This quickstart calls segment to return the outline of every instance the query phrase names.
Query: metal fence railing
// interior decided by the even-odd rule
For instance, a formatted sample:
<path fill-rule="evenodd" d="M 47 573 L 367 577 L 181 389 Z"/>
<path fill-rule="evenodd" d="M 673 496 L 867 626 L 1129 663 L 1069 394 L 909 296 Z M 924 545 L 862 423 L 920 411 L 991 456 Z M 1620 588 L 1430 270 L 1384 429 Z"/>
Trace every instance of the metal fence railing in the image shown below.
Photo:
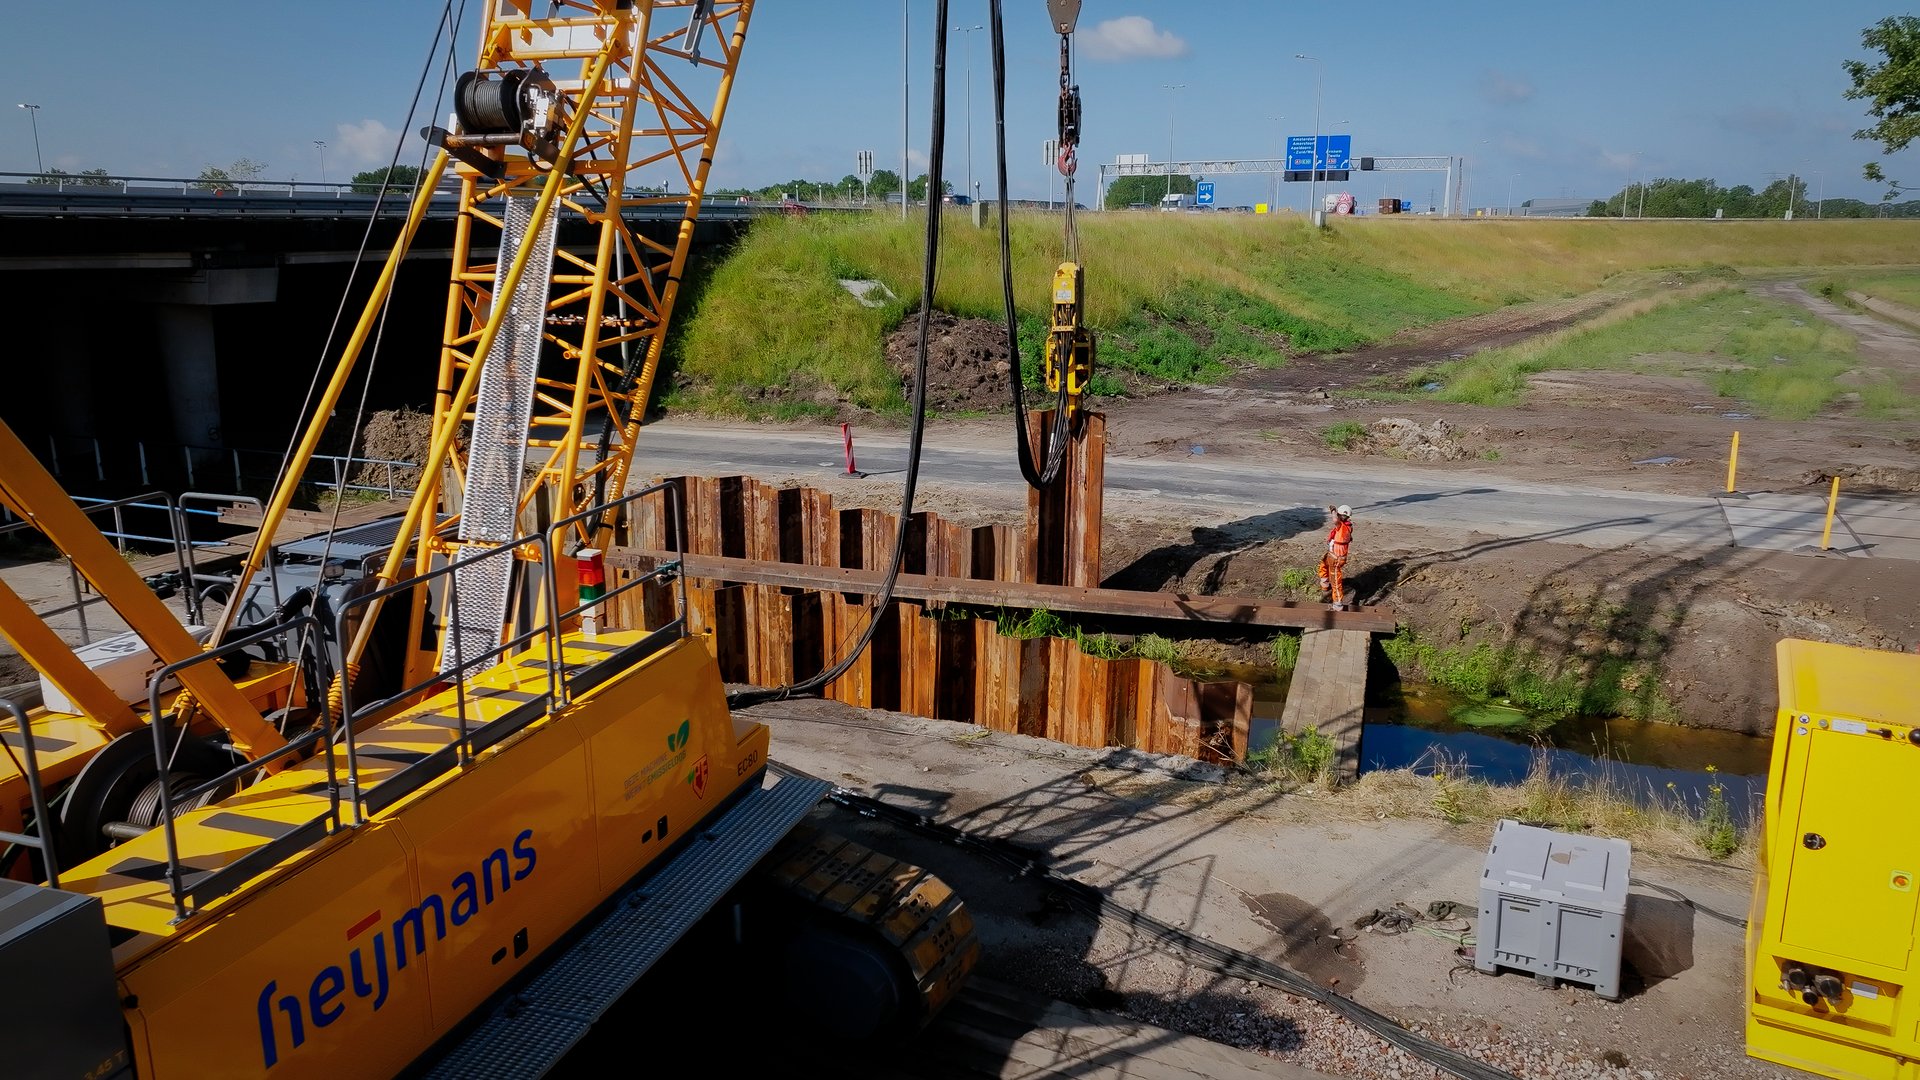
<path fill-rule="evenodd" d="M 112 529 L 96 524 L 104 535 L 113 539 L 124 556 L 129 541 L 147 543 L 173 549 L 181 582 L 193 582 L 192 544 L 186 523 L 186 513 L 210 514 L 214 511 L 183 511 L 178 499 L 162 491 L 153 491 L 114 500 L 75 497 L 75 502 L 90 519 L 102 514 L 112 514 Z M 84 579 L 71 557 L 62 552 L 61 557 L 67 568 L 71 602 L 57 607 L 34 610 L 34 614 L 44 621 L 61 614 L 74 613 L 83 645 L 92 642 L 92 631 L 87 619 L 87 609 L 93 605 L 106 602 L 106 598 L 92 590 L 91 584 Z M 141 510 L 160 514 L 167 530 L 165 535 L 130 532 L 124 522 L 128 510 Z M 0 537 L 25 532 L 39 532 L 32 523 L 8 514 L 0 526 Z M 190 587 L 186 601 L 188 622 L 199 623 L 202 614 L 198 597 Z"/>
<path fill-rule="evenodd" d="M 143 440 L 113 440 L 90 436 L 53 436 L 48 436 L 46 463 L 50 472 L 64 482 L 87 481 L 104 484 L 127 481 L 150 487 L 161 470 L 185 477 L 188 488 L 230 483 L 235 491 L 268 489 L 278 478 L 286 455 L 281 451 L 160 443 Z M 320 489 L 363 494 L 383 494 L 389 498 L 412 495 L 414 488 L 409 470 L 418 470 L 418 463 L 396 459 L 316 454 L 300 482 Z"/>

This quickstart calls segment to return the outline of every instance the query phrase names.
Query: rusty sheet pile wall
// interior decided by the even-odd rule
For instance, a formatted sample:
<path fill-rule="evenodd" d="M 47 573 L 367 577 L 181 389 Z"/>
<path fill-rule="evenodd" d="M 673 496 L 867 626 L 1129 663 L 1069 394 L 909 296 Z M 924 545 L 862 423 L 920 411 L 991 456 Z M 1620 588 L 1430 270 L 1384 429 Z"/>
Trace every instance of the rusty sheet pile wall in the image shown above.
<path fill-rule="evenodd" d="M 1220 760 L 1244 758 L 1252 705 L 1251 688 L 1243 683 L 1204 683 L 1178 675 L 1162 663 L 1138 659 L 1107 660 L 1085 654 L 1070 639 L 1002 637 L 994 620 L 911 599 L 891 603 L 871 646 L 825 695 L 855 705 L 963 722 L 1089 747 L 1116 746 Z M 810 565 L 885 570 L 896 538 L 897 515 L 869 508 L 836 508 L 830 493 L 811 488 L 778 488 L 747 477 L 683 477 L 670 480 L 685 496 L 688 553 Z M 775 687 L 822 671 L 850 647 L 867 624 L 874 597 L 692 578 L 687 582 L 690 629 L 711 636 L 724 679 Z M 1034 583 L 1035 534 L 1060 512 L 1035 501 L 1027 528 L 1004 525 L 964 526 L 924 512 L 910 518 L 903 573 Z M 673 550 L 673 525 L 664 494 L 639 502 L 627 548 L 608 553 L 609 585 L 623 584 L 654 564 L 649 554 Z M 671 590 L 642 587 L 619 596 L 609 620 L 615 626 L 657 627 L 674 617 Z M 1098 576 L 1098 527 L 1073 531 L 1096 548 L 1068 552 L 1069 580 Z"/>

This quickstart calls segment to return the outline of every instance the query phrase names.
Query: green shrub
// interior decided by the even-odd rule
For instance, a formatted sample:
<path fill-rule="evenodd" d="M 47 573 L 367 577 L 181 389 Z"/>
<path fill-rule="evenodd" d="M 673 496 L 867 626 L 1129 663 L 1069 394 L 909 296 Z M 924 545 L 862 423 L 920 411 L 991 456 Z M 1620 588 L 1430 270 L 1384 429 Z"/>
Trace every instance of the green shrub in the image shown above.
<path fill-rule="evenodd" d="M 1301 637 L 1298 633 L 1282 632 L 1275 637 L 1271 645 L 1276 672 L 1290 672 L 1297 666 L 1301 645 Z"/>
<path fill-rule="evenodd" d="M 1326 778 L 1336 755 L 1337 748 L 1332 739 L 1318 732 L 1316 728 L 1309 727 L 1288 741 L 1287 753 L 1301 776 L 1322 780 Z"/>
<path fill-rule="evenodd" d="M 1332 425 L 1323 432 L 1323 437 L 1328 447 L 1338 450 L 1345 451 L 1366 438 L 1368 430 L 1365 425 L 1355 421 L 1342 421 Z"/>
<path fill-rule="evenodd" d="M 1177 662 L 1180 657 L 1179 645 L 1172 640 L 1163 636 L 1149 633 L 1138 636 L 1132 646 L 1132 654 L 1139 658 L 1169 664 Z"/>
<path fill-rule="evenodd" d="M 1023 639 L 1063 636 L 1069 636 L 1066 625 L 1061 617 L 1041 607 L 1027 613 L 1023 616 L 1008 612 L 1000 612 L 996 619 L 997 629 L 1001 636 Z"/>
<path fill-rule="evenodd" d="M 1713 859 L 1729 858 L 1739 848 L 1739 832 L 1733 821 L 1723 785 L 1717 780 L 1718 766 L 1708 765 L 1706 770 L 1709 776 L 1708 797 L 1701 816 L 1701 846 Z"/>
<path fill-rule="evenodd" d="M 1074 630 L 1074 639 L 1081 651 L 1090 656 L 1110 660 L 1118 660 L 1125 656 L 1125 645 L 1110 634 L 1102 633 L 1087 634 L 1077 626 Z"/>
<path fill-rule="evenodd" d="M 1284 597 L 1293 598 L 1311 595 L 1317 587 L 1316 571 L 1307 568 L 1293 567 L 1281 571 L 1278 578 L 1278 586 Z"/>

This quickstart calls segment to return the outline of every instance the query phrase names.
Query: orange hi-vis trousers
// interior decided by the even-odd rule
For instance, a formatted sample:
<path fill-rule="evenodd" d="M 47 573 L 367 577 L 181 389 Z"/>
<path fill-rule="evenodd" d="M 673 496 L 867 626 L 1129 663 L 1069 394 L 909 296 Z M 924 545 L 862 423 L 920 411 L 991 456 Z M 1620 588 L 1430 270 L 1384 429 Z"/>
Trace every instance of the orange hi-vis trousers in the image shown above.
<path fill-rule="evenodd" d="M 1336 557 L 1330 551 L 1320 561 L 1318 569 L 1321 587 L 1330 593 L 1332 603 L 1343 603 L 1344 568 L 1348 559 L 1344 557 Z"/>

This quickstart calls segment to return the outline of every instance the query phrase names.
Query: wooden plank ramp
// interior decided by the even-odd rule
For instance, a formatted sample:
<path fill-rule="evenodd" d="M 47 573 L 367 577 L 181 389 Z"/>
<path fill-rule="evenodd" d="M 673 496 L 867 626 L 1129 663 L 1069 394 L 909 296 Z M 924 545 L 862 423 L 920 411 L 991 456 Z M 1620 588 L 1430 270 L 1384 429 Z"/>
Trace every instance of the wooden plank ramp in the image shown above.
<path fill-rule="evenodd" d="M 1310 728 L 1331 739 L 1336 746 L 1335 779 L 1341 782 L 1355 780 L 1358 774 L 1370 635 L 1362 631 L 1334 629 L 1304 631 L 1301 648 L 1280 722 L 1284 731 L 1294 735 Z"/>

